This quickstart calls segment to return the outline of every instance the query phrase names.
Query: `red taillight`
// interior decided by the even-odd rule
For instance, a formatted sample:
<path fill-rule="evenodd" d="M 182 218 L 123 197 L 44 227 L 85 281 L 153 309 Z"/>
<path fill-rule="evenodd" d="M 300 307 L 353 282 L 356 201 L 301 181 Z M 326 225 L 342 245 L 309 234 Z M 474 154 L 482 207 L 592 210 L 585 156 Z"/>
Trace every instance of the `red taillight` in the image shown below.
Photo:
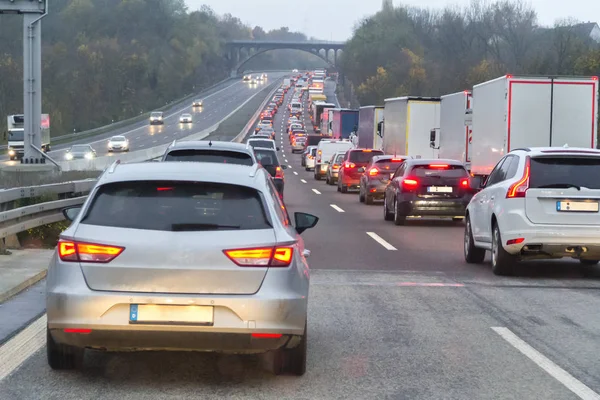
<path fill-rule="evenodd" d="M 339 168 L 341 166 L 337 164 L 333 164 L 332 168 L 333 166 L 334 170 L 335 168 Z"/>
<path fill-rule="evenodd" d="M 404 188 L 408 190 L 412 190 L 416 189 L 418 185 L 418 181 L 415 179 L 404 179 L 402 182 Z"/>
<path fill-rule="evenodd" d="M 88 334 L 89 334 L 93 331 L 91 329 L 75 328 L 65 328 L 63 331 L 66 333 Z"/>
<path fill-rule="evenodd" d="M 380 171 L 376 168 L 373 168 L 369 170 L 369 176 L 376 176 L 379 172 Z"/>
<path fill-rule="evenodd" d="M 429 168 L 436 169 L 445 169 L 449 168 L 449 165 L 447 164 L 431 164 L 430 163 Z"/>
<path fill-rule="evenodd" d="M 512 185 L 511 185 L 506 194 L 506 198 L 521 198 L 525 197 L 527 191 L 529 186 L 530 168 L 530 157 L 526 157 L 525 168 L 522 178 L 518 181 Z"/>
<path fill-rule="evenodd" d="M 159 187 L 158 186 L 157 191 L 171 191 L 175 189 L 172 187 Z"/>
<path fill-rule="evenodd" d="M 276 166 L 276 178 L 283 178 L 284 176 L 284 174 L 282 168 L 278 166 L 277 168 Z"/>
<path fill-rule="evenodd" d="M 463 179 L 461 179 L 460 183 L 460 187 L 465 188 L 469 188 L 470 186 L 469 179 L 467 178 Z"/>
<path fill-rule="evenodd" d="M 58 243 L 58 255 L 62 261 L 73 262 L 107 263 L 111 261 L 121 254 L 125 249 L 124 247 L 112 246 L 97 244 L 60 240 Z"/>
<path fill-rule="evenodd" d="M 356 167 L 356 164 L 347 161 L 343 164 L 344 168 L 346 168 L 351 169 Z"/>
<path fill-rule="evenodd" d="M 289 247 L 267 247 L 263 248 L 253 248 L 229 250 L 223 250 L 226 256 L 239 266 L 246 267 L 286 267 L 290 265 L 293 254 L 293 248 Z"/>
<path fill-rule="evenodd" d="M 265 339 L 277 339 L 282 337 L 283 336 L 282 334 L 270 333 L 253 333 L 251 334 L 252 338 Z"/>
<path fill-rule="evenodd" d="M 523 242 L 524 242 L 524 238 L 519 238 L 515 239 L 507 240 L 506 245 L 519 244 Z"/>

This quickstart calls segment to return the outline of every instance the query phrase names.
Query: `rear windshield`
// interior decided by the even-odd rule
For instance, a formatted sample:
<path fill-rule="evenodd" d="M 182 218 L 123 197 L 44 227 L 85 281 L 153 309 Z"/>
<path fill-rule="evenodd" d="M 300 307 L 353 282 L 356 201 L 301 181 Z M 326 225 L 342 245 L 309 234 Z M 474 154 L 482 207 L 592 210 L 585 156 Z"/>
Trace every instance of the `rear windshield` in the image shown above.
<path fill-rule="evenodd" d="M 571 185 L 593 189 L 600 189 L 600 158 L 596 157 L 575 157 L 571 158 L 535 158 L 531 159 L 531 167 L 530 188 L 540 188 L 544 187 L 551 188 L 565 188 Z"/>
<path fill-rule="evenodd" d="M 256 150 L 255 148 L 255 155 L 257 159 L 257 160 L 261 165 L 266 166 L 271 165 L 278 166 L 280 165 L 278 159 L 276 155 L 273 151 L 263 150 Z"/>
<path fill-rule="evenodd" d="M 349 157 L 349 161 L 351 162 L 366 163 L 370 162 L 373 157 L 377 155 L 381 155 L 385 154 L 381 151 L 372 151 L 368 152 L 358 151 L 354 151 L 350 153 Z"/>
<path fill-rule="evenodd" d="M 316 155 L 317 150 L 318 149 L 314 148 L 311 150 L 311 155 L 314 156 Z"/>
<path fill-rule="evenodd" d="M 301 108 L 301 103 L 294 102 L 296 103 L 292 103 L 291 106 L 293 108 Z"/>
<path fill-rule="evenodd" d="M 250 141 L 249 142 L 250 146 L 254 148 L 256 147 L 269 148 L 275 148 L 274 142 L 270 140 L 252 140 Z"/>
<path fill-rule="evenodd" d="M 440 167 L 433 167 L 429 165 L 417 165 L 413 167 L 411 174 L 417 177 L 425 177 L 436 176 L 448 178 L 454 178 L 467 177 L 468 173 L 464 167 L 459 165 L 452 165 Z"/>
<path fill-rule="evenodd" d="M 322 139 L 322 137 L 320 136 L 308 136 L 307 141 L 309 146 L 310 145 L 317 145 Z"/>
<path fill-rule="evenodd" d="M 221 150 L 195 149 L 188 149 L 184 150 L 174 150 L 168 153 L 164 160 L 165 161 L 196 162 L 227 163 L 251 166 L 253 165 L 252 157 L 247 153 L 231 151 Z"/>
<path fill-rule="evenodd" d="M 375 163 L 375 166 L 380 170 L 384 172 L 390 172 L 390 173 L 396 170 L 404 160 L 400 159 L 396 160 L 398 161 L 386 160 L 380 160 Z"/>
<path fill-rule="evenodd" d="M 92 202 L 89 210 L 82 223 L 92 225 L 125 228 L 166 231 L 200 231 L 271 229 L 265 213 L 260 195 L 255 189 L 230 184 L 198 182 L 158 181 L 133 181 L 108 184 L 101 187 Z"/>

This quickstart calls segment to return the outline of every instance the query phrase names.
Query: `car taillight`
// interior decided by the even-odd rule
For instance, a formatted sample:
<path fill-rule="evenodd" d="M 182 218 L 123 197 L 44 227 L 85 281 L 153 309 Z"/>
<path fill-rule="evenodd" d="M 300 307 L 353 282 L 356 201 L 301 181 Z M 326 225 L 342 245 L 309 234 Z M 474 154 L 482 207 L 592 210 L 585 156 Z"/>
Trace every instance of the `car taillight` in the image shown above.
<path fill-rule="evenodd" d="M 293 257 L 293 248 L 289 247 L 266 247 L 262 248 L 254 248 L 227 250 L 224 250 L 224 254 L 236 264 L 243 267 L 286 267 L 290 265 Z"/>
<path fill-rule="evenodd" d="M 418 185 L 418 181 L 416 179 L 412 179 L 408 178 L 409 179 L 404 179 L 402 182 L 403 188 L 407 189 L 408 190 L 412 190 L 416 189 Z"/>
<path fill-rule="evenodd" d="M 463 188 L 468 188 L 470 187 L 469 180 L 468 178 L 464 178 L 466 179 L 461 179 L 460 183 L 460 187 Z"/>
<path fill-rule="evenodd" d="M 276 166 L 276 176 L 274 177 L 279 178 L 283 178 L 284 176 L 284 174 L 282 168 L 278 166 L 277 168 Z"/>
<path fill-rule="evenodd" d="M 351 162 L 344 162 L 344 168 L 346 168 L 351 169 L 356 167 L 356 164 L 355 164 Z"/>
<path fill-rule="evenodd" d="M 449 165 L 447 164 L 431 164 L 430 163 L 429 168 L 436 169 L 448 169 L 449 167 Z"/>
<path fill-rule="evenodd" d="M 63 240 L 59 240 L 58 245 L 58 253 L 59 257 L 62 261 L 73 262 L 107 263 L 111 261 L 121 254 L 125 249 L 124 247 L 114 246 Z"/>
<path fill-rule="evenodd" d="M 506 198 L 524 198 L 529 187 L 530 169 L 530 157 L 526 158 L 524 173 L 520 180 L 515 183 L 511 185 L 506 194 Z"/>
<path fill-rule="evenodd" d="M 369 171 L 369 176 L 376 176 L 379 172 L 380 171 L 376 168 L 371 168 Z"/>

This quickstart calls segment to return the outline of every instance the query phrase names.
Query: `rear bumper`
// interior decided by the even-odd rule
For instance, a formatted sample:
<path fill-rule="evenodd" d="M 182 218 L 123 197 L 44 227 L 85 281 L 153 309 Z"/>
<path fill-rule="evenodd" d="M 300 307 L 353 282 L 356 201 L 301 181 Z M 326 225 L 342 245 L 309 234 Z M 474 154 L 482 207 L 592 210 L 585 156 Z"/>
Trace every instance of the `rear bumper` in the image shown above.
<path fill-rule="evenodd" d="M 387 185 L 387 184 L 379 182 L 367 182 L 366 186 L 365 187 L 365 193 L 370 196 L 377 199 L 383 199 Z"/>
<path fill-rule="evenodd" d="M 464 217 L 469 200 L 465 198 L 449 199 L 406 199 L 398 198 L 398 203 L 400 214 L 406 216 L 419 216 L 442 217 Z M 416 196 L 410 196 L 414 198 Z"/>
<path fill-rule="evenodd" d="M 304 146 L 292 146 L 292 152 L 294 153 L 303 152 L 304 150 Z"/>
<path fill-rule="evenodd" d="M 327 173 L 328 168 L 328 164 L 315 164 L 315 175 L 321 176 L 325 176 Z"/>
<path fill-rule="evenodd" d="M 280 193 L 283 193 L 285 184 L 284 180 L 279 178 L 273 178 L 273 181 L 276 188 Z"/>
<path fill-rule="evenodd" d="M 348 176 L 348 174 L 342 174 L 341 183 L 341 184 L 346 186 L 349 188 L 359 188 L 360 186 L 360 174 L 358 177 Z"/>

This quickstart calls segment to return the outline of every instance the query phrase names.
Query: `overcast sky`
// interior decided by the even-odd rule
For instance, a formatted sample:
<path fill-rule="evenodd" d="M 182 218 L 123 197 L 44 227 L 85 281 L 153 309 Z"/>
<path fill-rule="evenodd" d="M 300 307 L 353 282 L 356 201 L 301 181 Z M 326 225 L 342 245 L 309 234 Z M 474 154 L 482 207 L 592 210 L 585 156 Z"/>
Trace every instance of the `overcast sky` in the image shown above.
<path fill-rule="evenodd" d="M 351 36 L 353 28 L 357 21 L 378 11 L 381 7 L 382 0 L 302 0 L 298 1 L 284 0 L 185 0 L 191 10 L 197 9 L 203 4 L 209 5 L 219 14 L 231 13 L 246 23 L 253 26 L 258 25 L 263 26 L 266 30 L 287 26 L 294 31 L 301 31 L 309 36 L 313 36 L 325 40 L 346 40 Z M 530 2 L 538 13 L 538 18 L 542 24 L 551 25 L 555 19 L 570 16 L 586 22 L 591 21 L 600 22 L 600 1 L 586 0 L 531 0 Z M 440 8 L 451 4 L 465 5 L 469 4 L 471 0 L 422 0 L 418 1 L 408 0 L 394 0 L 395 5 L 401 4 L 418 5 L 424 7 Z"/>

